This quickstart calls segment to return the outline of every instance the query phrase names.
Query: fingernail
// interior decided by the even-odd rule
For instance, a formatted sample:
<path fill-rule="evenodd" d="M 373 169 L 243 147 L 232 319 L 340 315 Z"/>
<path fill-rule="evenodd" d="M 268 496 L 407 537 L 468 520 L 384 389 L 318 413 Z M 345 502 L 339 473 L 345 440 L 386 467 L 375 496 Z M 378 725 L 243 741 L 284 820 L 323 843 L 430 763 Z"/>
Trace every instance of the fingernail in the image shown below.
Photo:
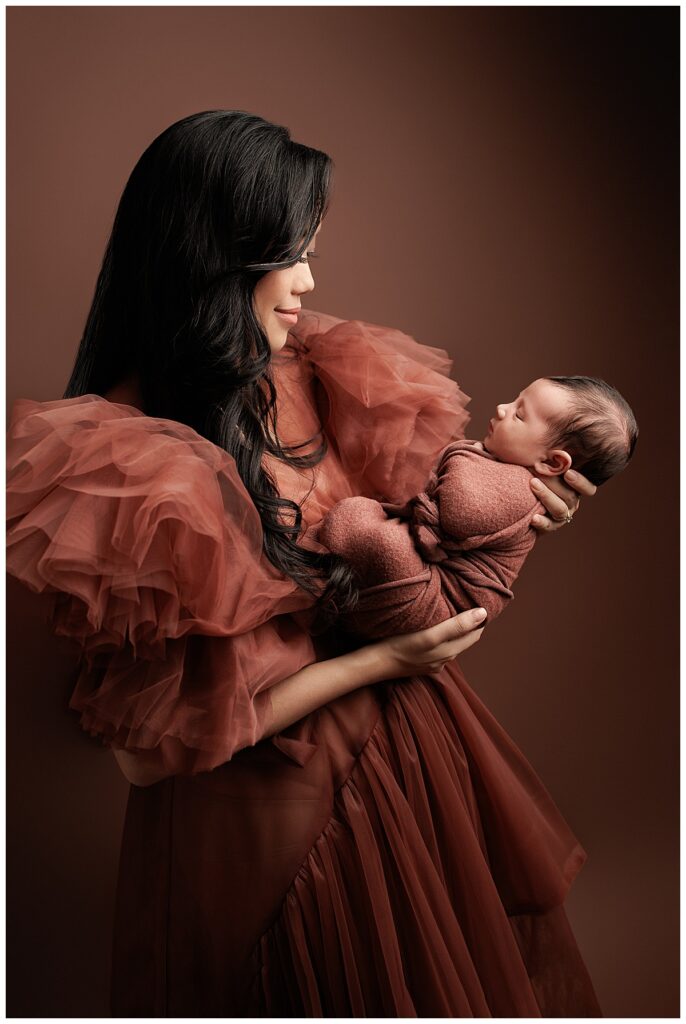
<path fill-rule="evenodd" d="M 570 470 L 564 475 L 568 478 L 573 479 L 577 479 L 577 474 L 574 470 Z"/>
<path fill-rule="evenodd" d="M 537 489 L 539 489 L 543 486 L 541 481 L 537 478 L 533 478 L 532 482 L 532 486 Z"/>
<path fill-rule="evenodd" d="M 481 621 L 487 617 L 487 611 L 483 608 L 479 608 L 474 612 L 474 617 L 476 621 Z"/>

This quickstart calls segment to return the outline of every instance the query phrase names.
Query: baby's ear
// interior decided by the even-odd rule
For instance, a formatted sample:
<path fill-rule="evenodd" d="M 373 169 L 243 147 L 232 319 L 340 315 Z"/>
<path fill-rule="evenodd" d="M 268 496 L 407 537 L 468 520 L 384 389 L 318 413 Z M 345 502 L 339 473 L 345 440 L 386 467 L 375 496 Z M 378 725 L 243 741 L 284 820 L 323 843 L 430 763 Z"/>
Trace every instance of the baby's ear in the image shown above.
<path fill-rule="evenodd" d="M 546 458 L 536 461 L 533 467 L 537 475 L 544 476 L 562 476 L 567 470 L 571 468 L 572 460 L 571 456 L 563 449 L 552 449 L 547 452 Z"/>

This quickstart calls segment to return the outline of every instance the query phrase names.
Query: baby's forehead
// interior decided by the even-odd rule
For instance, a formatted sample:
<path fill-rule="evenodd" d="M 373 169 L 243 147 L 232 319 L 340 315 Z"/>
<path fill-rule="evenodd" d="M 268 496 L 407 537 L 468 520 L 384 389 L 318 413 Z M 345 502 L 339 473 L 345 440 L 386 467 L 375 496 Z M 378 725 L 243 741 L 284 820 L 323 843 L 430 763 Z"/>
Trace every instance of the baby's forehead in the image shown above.
<path fill-rule="evenodd" d="M 521 397 L 524 402 L 533 407 L 535 412 L 542 418 L 546 419 L 556 415 L 573 405 L 573 398 L 568 389 L 555 382 L 542 378 L 536 378 L 521 391 Z"/>

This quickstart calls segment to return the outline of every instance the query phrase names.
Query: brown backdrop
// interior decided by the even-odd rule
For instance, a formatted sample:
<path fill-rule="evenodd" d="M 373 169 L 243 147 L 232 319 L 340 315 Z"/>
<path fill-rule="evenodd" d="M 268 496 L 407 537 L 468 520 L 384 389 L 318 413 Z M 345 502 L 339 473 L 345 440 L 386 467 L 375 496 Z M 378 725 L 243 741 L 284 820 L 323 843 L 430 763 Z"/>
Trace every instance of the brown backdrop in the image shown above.
<path fill-rule="evenodd" d="M 585 503 L 572 528 L 540 541 L 517 585 L 516 602 L 462 661 L 472 684 L 529 757 L 590 855 L 567 904 L 606 1016 L 678 1016 L 678 710 L 677 641 L 678 100 L 679 12 L 674 8 L 12 8 L 8 9 L 7 203 L 8 299 L 7 397 L 58 398 L 66 384 L 119 195 L 140 152 L 164 126 L 191 112 L 217 107 L 248 109 L 290 127 L 294 138 L 327 150 L 337 165 L 334 205 L 321 233 L 312 308 L 398 327 L 454 355 L 454 376 L 472 397 L 473 433 L 480 437 L 495 405 L 541 374 L 588 373 L 613 381 L 635 408 L 642 434 L 630 469 Z M 116 862 L 127 787 L 112 758 L 64 709 L 72 669 L 69 650 L 46 636 L 27 596 L 12 586 L 8 591 L 8 1014 L 13 1015 L 108 1015 L 107 980 Z"/>

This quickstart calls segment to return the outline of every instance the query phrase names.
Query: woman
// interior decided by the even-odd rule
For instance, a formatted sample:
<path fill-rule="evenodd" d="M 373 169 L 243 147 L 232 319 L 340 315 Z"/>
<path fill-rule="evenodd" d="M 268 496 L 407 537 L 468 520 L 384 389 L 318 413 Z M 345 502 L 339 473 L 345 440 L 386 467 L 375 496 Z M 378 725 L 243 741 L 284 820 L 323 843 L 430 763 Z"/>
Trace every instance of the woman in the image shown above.
<path fill-rule="evenodd" d="M 561 904 L 586 855 L 528 763 L 468 686 L 453 659 L 483 633 L 474 609 L 429 629 L 353 649 L 336 627 L 336 613 L 355 605 L 357 592 L 351 570 L 310 536 L 326 511 L 342 497 L 361 494 L 401 501 L 421 488 L 441 447 L 464 432 L 466 398 L 449 376 L 448 356 L 391 329 L 299 311 L 314 283 L 309 265 L 329 199 L 331 163 L 327 155 L 292 142 L 286 130 L 242 111 L 210 111 L 184 118 L 154 140 L 134 169 L 121 199 L 72 377 L 61 401 L 16 403 L 9 434 L 8 570 L 51 601 L 54 629 L 80 642 L 84 664 L 70 701 L 85 728 L 111 746 L 131 786 L 121 854 L 114 943 L 111 1013 L 117 1016 L 598 1016 L 600 1011 Z M 580 476 L 540 495 L 550 514 L 538 528 L 554 530 L 594 487 Z"/>

